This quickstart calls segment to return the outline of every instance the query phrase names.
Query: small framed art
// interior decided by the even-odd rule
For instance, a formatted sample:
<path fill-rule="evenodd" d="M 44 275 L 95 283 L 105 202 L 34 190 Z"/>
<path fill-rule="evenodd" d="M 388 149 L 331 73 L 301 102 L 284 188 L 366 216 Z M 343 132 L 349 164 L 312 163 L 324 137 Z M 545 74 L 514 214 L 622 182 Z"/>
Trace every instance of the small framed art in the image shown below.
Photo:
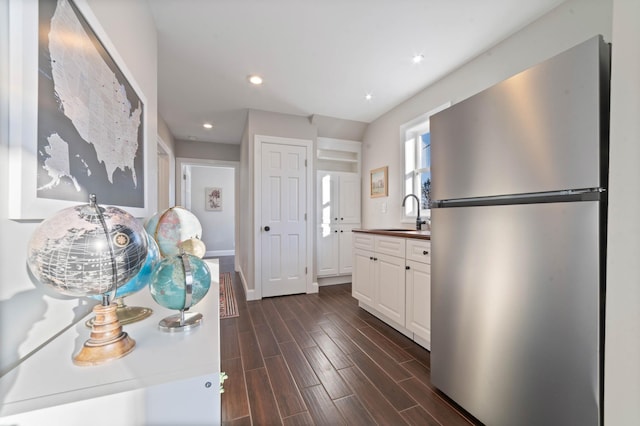
<path fill-rule="evenodd" d="M 370 194 L 371 198 L 384 197 L 388 196 L 388 166 L 383 167 L 371 170 L 370 175 Z"/>

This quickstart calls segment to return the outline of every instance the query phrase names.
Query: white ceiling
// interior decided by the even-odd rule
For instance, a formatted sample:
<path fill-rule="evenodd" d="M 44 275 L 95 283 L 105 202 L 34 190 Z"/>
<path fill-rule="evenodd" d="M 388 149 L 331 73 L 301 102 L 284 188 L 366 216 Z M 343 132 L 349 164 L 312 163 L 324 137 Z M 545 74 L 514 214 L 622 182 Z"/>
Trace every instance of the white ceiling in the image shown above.
<path fill-rule="evenodd" d="M 306 116 L 315 114 L 365 122 L 370 122 L 557 6 L 565 0 L 189 0 L 148 0 L 158 29 L 159 111 L 176 139 L 229 143 L 240 143 L 249 108 Z M 264 77 L 264 85 L 257 87 L 249 84 L 246 77 L 254 72 Z M 426 59 L 419 65 L 412 64 L 412 55 L 422 53 Z M 201 126 L 206 121 L 215 127 L 208 131 Z M 370 102 L 364 98 L 367 93 L 374 95 Z"/>

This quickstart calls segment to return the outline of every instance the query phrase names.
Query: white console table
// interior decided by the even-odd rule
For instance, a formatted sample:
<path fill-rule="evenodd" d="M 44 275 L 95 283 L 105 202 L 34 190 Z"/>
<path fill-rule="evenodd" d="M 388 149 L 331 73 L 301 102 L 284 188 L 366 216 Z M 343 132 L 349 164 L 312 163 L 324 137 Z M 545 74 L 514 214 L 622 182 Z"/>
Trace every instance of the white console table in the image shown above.
<path fill-rule="evenodd" d="M 0 425 L 38 426 L 43 425 L 141 426 L 146 425 L 216 425 L 220 423 L 219 360 L 219 266 L 217 260 L 206 260 L 211 271 L 212 281 L 208 295 L 192 309 L 203 314 L 204 320 L 200 326 L 186 332 L 164 332 L 158 329 L 158 323 L 162 318 L 177 313 L 157 305 L 146 288 L 124 300 L 127 305 L 148 307 L 154 310 L 150 317 L 137 323 L 125 325 L 124 330 L 137 342 L 134 350 L 125 357 L 92 367 L 80 367 L 73 364 L 72 358 L 79 350 L 91 332 L 84 324 L 87 317 L 62 333 L 15 368 L 0 378 Z"/>

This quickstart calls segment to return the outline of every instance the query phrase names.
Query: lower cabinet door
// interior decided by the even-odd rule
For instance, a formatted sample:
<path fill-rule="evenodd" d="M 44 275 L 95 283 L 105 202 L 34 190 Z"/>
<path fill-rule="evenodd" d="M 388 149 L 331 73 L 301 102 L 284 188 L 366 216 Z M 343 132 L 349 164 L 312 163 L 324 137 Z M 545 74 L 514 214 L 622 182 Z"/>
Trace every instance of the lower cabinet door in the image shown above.
<path fill-rule="evenodd" d="M 375 307 L 383 314 L 387 316 L 401 326 L 405 326 L 405 259 L 388 255 L 376 253 L 374 259 L 374 274 L 378 290 Z"/>
<path fill-rule="evenodd" d="M 373 306 L 375 286 L 374 280 L 373 269 L 374 269 L 373 252 L 365 250 L 354 250 L 353 255 L 352 291 L 353 297 L 366 304 Z"/>
<path fill-rule="evenodd" d="M 348 225 L 342 225 L 338 234 L 339 247 L 338 252 L 339 262 L 338 260 L 339 274 L 351 274 L 353 270 L 353 257 L 352 253 L 353 241 L 353 234 L 352 229 L 359 227 L 359 225 L 350 226 Z"/>
<path fill-rule="evenodd" d="M 431 294 L 430 271 L 430 265 L 426 263 L 421 263 L 413 261 L 407 261 L 406 278 L 406 328 L 425 341 L 428 345 L 427 349 L 430 349 L 431 325 Z"/>
<path fill-rule="evenodd" d="M 330 276 L 338 274 L 338 240 L 339 236 L 337 226 L 332 226 L 328 224 L 323 224 L 318 227 L 317 244 L 317 277 Z"/>

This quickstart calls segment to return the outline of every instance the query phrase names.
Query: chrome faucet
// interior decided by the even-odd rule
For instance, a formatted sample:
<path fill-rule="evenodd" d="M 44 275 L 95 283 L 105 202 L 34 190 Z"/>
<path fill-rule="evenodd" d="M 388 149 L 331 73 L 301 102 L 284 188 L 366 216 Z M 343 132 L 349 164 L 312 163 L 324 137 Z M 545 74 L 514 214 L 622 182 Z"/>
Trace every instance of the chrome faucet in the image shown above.
<path fill-rule="evenodd" d="M 422 224 L 426 224 L 426 221 L 422 220 L 421 216 L 420 215 L 420 201 L 418 197 L 414 194 L 409 194 L 405 196 L 403 200 L 402 205 L 404 208 L 407 198 L 411 197 L 415 198 L 415 199 L 417 203 L 417 209 L 418 209 L 417 213 L 416 222 L 416 230 L 421 230 L 421 226 Z"/>

